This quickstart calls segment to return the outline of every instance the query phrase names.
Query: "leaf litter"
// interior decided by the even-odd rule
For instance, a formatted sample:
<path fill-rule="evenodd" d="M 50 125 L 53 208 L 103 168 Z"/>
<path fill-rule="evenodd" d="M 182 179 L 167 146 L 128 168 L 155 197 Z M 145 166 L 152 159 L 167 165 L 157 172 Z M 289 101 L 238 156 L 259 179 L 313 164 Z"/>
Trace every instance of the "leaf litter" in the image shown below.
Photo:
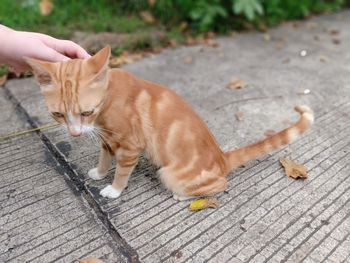
<path fill-rule="evenodd" d="M 197 211 L 209 208 L 218 208 L 219 206 L 219 201 L 215 198 L 204 198 L 202 199 L 198 199 L 191 202 L 188 208 L 191 211 Z"/>
<path fill-rule="evenodd" d="M 238 78 L 234 78 L 228 83 L 227 88 L 232 89 L 241 89 L 247 86 L 246 82 Z"/>
<path fill-rule="evenodd" d="M 240 111 L 239 111 L 235 113 L 235 118 L 236 116 L 237 121 L 243 121 L 244 119 L 244 113 Z"/>
<path fill-rule="evenodd" d="M 289 177 L 291 177 L 295 179 L 307 179 L 308 177 L 307 173 L 307 169 L 304 165 L 296 163 L 296 162 L 291 160 L 287 158 L 282 158 L 284 159 L 280 159 L 280 162 L 282 166 L 283 166 L 285 170 L 285 174 Z"/>
<path fill-rule="evenodd" d="M 6 75 L 0 76 L 0 87 L 4 86 L 5 82 L 6 84 L 7 78 L 7 73 Z"/>

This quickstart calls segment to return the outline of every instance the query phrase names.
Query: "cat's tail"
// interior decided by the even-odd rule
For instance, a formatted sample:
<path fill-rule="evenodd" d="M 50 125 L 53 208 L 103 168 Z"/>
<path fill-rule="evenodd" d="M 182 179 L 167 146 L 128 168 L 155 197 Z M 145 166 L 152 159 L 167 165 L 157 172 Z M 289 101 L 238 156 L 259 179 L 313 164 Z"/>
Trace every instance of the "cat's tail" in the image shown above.
<path fill-rule="evenodd" d="M 302 134 L 310 127 L 314 120 L 314 115 L 312 110 L 308 106 L 302 105 L 304 106 L 296 106 L 295 110 L 300 113 L 300 120 L 290 127 L 285 129 L 270 137 L 256 143 L 237 149 L 225 153 L 227 167 L 227 172 L 228 172 L 249 161 L 271 152 L 279 148 L 292 142 Z"/>

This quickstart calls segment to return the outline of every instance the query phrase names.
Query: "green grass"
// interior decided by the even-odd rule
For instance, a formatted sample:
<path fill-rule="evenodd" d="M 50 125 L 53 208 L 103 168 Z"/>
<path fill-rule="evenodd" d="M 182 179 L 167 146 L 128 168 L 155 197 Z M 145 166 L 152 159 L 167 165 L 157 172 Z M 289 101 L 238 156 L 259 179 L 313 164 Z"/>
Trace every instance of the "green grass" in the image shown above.
<path fill-rule="evenodd" d="M 183 42 L 187 35 L 197 36 L 212 31 L 224 34 L 233 30 L 250 29 L 263 29 L 269 26 L 274 26 L 283 21 L 293 19 L 301 19 L 317 13 L 336 11 L 350 6 L 350 0 L 304 0 L 300 1 L 294 0 L 155 0 L 153 7 L 148 0 L 53 0 L 54 6 L 53 12 L 48 16 L 41 15 L 39 6 L 40 0 L 0 0 L 0 23 L 18 30 L 23 30 L 41 32 L 57 37 L 68 38 L 76 31 L 95 32 L 122 32 L 131 33 L 138 31 L 142 36 L 135 41 L 132 37 L 118 47 L 113 49 L 113 54 L 119 54 L 124 50 L 148 49 L 160 45 L 169 40 L 175 40 L 179 43 Z M 156 18 L 156 25 L 149 25 L 139 17 L 139 12 L 146 10 Z M 149 33 L 155 27 L 163 31 L 167 39 L 158 40 L 151 37 Z M 180 28 L 181 23 L 187 25 L 184 35 Z"/>
<path fill-rule="evenodd" d="M 117 1 L 97 0 L 58 0 L 54 1 L 54 8 L 52 12 L 48 17 L 40 15 L 39 0 L 1 0 L 0 11 L 0 23 L 18 30 L 36 31 L 52 35 L 58 37 L 69 37 L 74 31 L 101 32 L 105 31 L 122 32 L 132 32 L 149 27 L 145 22 L 136 15 L 129 14 L 126 12 L 122 12 L 120 5 L 115 3 Z"/>

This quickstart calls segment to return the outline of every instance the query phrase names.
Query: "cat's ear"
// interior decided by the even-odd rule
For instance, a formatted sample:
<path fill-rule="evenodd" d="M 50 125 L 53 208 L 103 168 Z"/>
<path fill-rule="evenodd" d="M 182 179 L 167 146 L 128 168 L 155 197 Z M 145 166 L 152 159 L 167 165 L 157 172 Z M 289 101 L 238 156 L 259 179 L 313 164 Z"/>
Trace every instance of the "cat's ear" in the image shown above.
<path fill-rule="evenodd" d="M 108 70 L 109 61 L 111 53 L 111 47 L 108 45 L 102 49 L 93 56 L 87 60 L 87 64 L 88 68 L 90 74 L 95 75 L 96 75 Z"/>
<path fill-rule="evenodd" d="M 30 66 L 31 67 L 35 77 L 39 83 L 42 88 L 52 85 L 52 77 L 50 72 L 53 72 L 54 68 L 54 63 L 40 60 L 26 57 L 24 57 L 24 59 Z"/>

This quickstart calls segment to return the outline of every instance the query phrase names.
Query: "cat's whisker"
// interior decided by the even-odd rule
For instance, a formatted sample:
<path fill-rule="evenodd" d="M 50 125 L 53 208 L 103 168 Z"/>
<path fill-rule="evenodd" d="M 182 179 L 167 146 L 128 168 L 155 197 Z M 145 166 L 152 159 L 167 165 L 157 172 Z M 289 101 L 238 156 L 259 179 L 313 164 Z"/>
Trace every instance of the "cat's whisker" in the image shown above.
<path fill-rule="evenodd" d="M 94 129 L 91 130 L 92 133 L 98 141 L 99 146 L 100 145 L 103 144 L 107 145 L 103 136 L 100 132 Z"/>
<path fill-rule="evenodd" d="M 106 142 L 107 139 L 105 137 L 102 132 L 95 127 L 93 127 L 92 132 L 96 134 L 99 138 L 103 145 L 107 146 L 108 148 L 108 144 Z"/>
<path fill-rule="evenodd" d="M 102 131 L 106 131 L 116 135 L 119 135 L 117 133 L 111 130 L 100 127 L 99 126 L 97 127 L 94 126 L 94 128 L 100 129 Z"/>
<path fill-rule="evenodd" d="M 94 139 L 94 143 L 98 146 L 100 145 L 99 141 L 99 137 L 95 134 L 93 130 L 91 130 L 91 134 L 93 139 Z"/>
<path fill-rule="evenodd" d="M 94 145 L 97 144 L 96 141 L 96 139 L 90 131 L 84 133 L 82 134 L 86 134 L 89 138 L 90 140 Z"/>

